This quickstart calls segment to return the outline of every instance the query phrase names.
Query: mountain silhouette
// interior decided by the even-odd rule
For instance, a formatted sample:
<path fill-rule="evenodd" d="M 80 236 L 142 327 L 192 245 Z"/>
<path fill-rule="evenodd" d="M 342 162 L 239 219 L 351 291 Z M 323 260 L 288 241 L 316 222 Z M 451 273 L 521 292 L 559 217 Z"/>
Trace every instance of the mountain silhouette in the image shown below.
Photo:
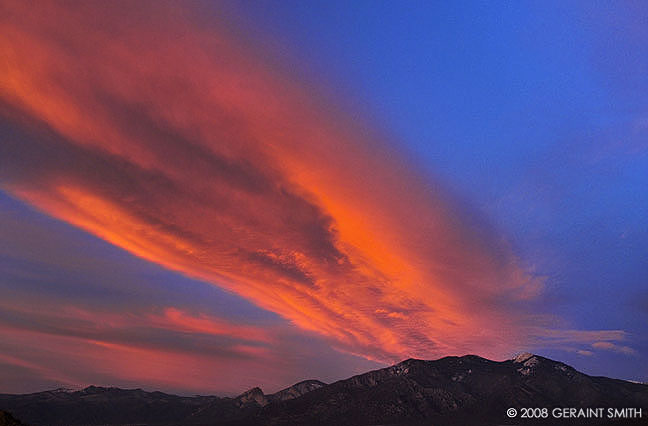
<path fill-rule="evenodd" d="M 234 398 L 207 396 L 184 397 L 157 392 L 91 386 L 79 391 L 62 389 L 23 395 L 0 395 L 0 407 L 31 426 L 150 425 L 186 425 L 243 426 L 262 425 L 283 426 L 294 425 L 333 426 L 358 425 L 479 425 L 562 424 L 613 425 L 648 424 L 648 385 L 601 377 L 588 376 L 563 363 L 526 352 L 511 360 L 496 362 L 477 356 L 447 357 L 432 361 L 410 359 L 386 368 L 372 371 L 330 384 L 309 379 L 268 396 L 259 388 L 254 388 Z M 569 413 L 569 408 L 585 408 L 600 409 L 600 418 L 555 418 L 552 411 Z M 546 408 L 547 418 L 521 419 L 525 408 Z M 612 414 L 627 417 L 618 419 L 608 417 L 608 408 L 618 409 Z M 509 408 L 515 408 L 517 415 L 512 418 L 506 415 Z"/>

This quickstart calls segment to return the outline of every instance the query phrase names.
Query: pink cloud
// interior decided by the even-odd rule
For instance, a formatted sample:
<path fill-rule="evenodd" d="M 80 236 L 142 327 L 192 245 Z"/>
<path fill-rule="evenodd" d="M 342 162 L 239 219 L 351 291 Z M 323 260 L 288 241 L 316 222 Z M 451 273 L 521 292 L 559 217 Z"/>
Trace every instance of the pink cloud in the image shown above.
<path fill-rule="evenodd" d="M 600 342 L 595 342 L 591 345 L 593 348 L 612 351 L 628 355 L 635 355 L 638 353 L 634 349 L 628 346 L 620 345 L 607 341 L 598 341 Z"/>

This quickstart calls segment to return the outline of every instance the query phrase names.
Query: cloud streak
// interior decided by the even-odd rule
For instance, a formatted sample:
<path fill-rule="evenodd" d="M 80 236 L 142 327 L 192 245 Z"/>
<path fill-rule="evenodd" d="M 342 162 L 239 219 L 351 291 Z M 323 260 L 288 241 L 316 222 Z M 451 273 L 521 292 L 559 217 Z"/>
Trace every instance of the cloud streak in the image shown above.
<path fill-rule="evenodd" d="M 332 350 L 329 341 L 304 332 L 273 314 L 253 306 L 237 297 L 146 263 L 62 223 L 32 211 L 26 206 L 0 194 L 0 292 L 3 296 L 0 306 L 0 333 L 3 337 L 0 347 L 0 392 L 21 393 L 61 387 L 75 387 L 97 384 L 111 386 L 140 387 L 192 394 L 237 394 L 253 386 L 262 386 L 265 391 L 275 391 L 310 376 L 332 381 L 375 368 L 378 364 Z"/>
<path fill-rule="evenodd" d="M 151 262 L 220 286 L 286 318 L 299 327 L 327 337 L 341 350 L 388 363 L 410 356 L 426 358 L 456 353 L 475 352 L 497 358 L 513 353 L 526 338 L 530 321 L 523 304 L 540 292 L 543 282 L 525 269 L 503 240 L 451 200 L 447 194 L 418 175 L 389 148 L 383 135 L 315 96 L 316 91 L 269 61 L 218 22 L 207 25 L 192 12 L 169 4 L 124 3 L 118 8 L 90 1 L 72 9 L 53 1 L 33 9 L 21 2 L 6 1 L 0 8 L 1 52 L 0 112 L 1 116 L 0 181 L 3 189 L 53 215 Z M 225 327 L 169 309 L 160 318 L 179 328 L 216 333 Z"/>
<path fill-rule="evenodd" d="M 637 355 L 637 352 L 633 348 L 623 345 L 619 345 L 611 342 L 603 341 L 599 341 L 601 342 L 596 342 L 591 345 L 593 348 L 612 351 L 628 355 Z"/>

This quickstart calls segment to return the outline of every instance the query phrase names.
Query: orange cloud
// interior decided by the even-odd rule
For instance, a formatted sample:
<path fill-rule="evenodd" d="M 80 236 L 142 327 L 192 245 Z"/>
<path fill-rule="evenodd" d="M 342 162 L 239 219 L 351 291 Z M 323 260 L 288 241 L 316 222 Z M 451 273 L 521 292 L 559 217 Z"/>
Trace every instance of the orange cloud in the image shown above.
<path fill-rule="evenodd" d="M 228 289 L 308 330 L 329 337 L 340 349 L 372 359 L 391 362 L 409 356 L 428 358 L 453 353 L 475 352 L 496 358 L 513 352 L 525 338 L 527 320 L 521 306 L 540 292 L 542 281 L 527 272 L 502 240 L 461 210 L 439 188 L 417 175 L 391 150 L 381 134 L 318 98 L 313 90 L 239 40 L 220 23 L 206 23 L 171 4 L 121 4 L 119 8 L 98 2 L 86 2 L 72 9 L 54 1 L 32 9 L 23 2 L 7 1 L 0 7 L 1 101 L 3 138 L 0 153 L 1 188 L 49 213 L 150 261 Z M 168 310 L 164 319 L 178 327 L 216 332 L 223 327 Z"/>
<path fill-rule="evenodd" d="M 238 339 L 260 342 L 269 343 L 273 341 L 270 331 L 266 328 L 233 324 L 229 321 L 204 315 L 192 315 L 175 308 L 165 308 L 163 316 L 151 316 L 150 319 L 153 324 L 169 329 L 193 333 L 200 333 L 217 335 L 234 336 Z"/>
<path fill-rule="evenodd" d="M 189 353 L 210 352 L 210 348 L 196 346 L 190 339 L 184 344 L 177 338 L 179 333 L 200 334 L 223 338 L 211 340 L 211 348 L 221 356 L 230 357 L 241 357 L 248 353 L 251 347 L 256 347 L 261 350 L 278 341 L 277 337 L 286 338 L 288 330 L 284 327 L 260 326 L 237 324 L 223 318 L 202 314 L 195 314 L 173 307 L 162 308 L 163 314 L 155 313 L 160 309 L 148 307 L 147 312 L 136 313 L 89 310 L 73 306 L 53 306 L 42 302 L 38 309 L 0 304 L 0 325 L 12 329 L 55 335 L 74 337 L 95 341 L 103 340 L 107 343 L 124 344 L 150 349 L 160 348 L 169 351 Z M 235 348 L 244 348 L 240 353 Z"/>

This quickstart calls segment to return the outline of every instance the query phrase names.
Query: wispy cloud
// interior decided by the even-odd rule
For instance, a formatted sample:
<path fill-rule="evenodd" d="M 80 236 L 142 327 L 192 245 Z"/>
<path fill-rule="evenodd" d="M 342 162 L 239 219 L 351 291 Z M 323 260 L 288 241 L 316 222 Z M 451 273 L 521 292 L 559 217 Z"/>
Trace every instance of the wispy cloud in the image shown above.
<path fill-rule="evenodd" d="M 598 342 L 594 342 L 591 346 L 596 349 L 607 350 L 616 352 L 628 355 L 635 355 L 638 353 L 634 349 L 628 346 L 616 344 L 611 342 L 605 341 Z"/>
<path fill-rule="evenodd" d="M 523 303 L 541 293 L 542 280 L 527 271 L 500 236 L 459 207 L 438 186 L 418 176 L 385 143 L 384 136 L 320 100 L 292 75 L 259 59 L 261 55 L 213 22 L 209 29 L 172 5 L 135 3 L 116 9 L 100 3 L 83 3 L 72 10 L 52 1 L 34 10 L 20 2 L 7 1 L 2 5 L 0 50 L 4 58 L 0 70 L 5 77 L 0 84 L 2 144 L 0 148 L 0 176 L 3 189 L 51 214 L 149 261 L 220 286 L 286 318 L 299 327 L 330 338 L 342 350 L 385 362 L 412 356 L 424 358 L 471 351 L 496 358 L 514 352 L 529 336 L 530 319 Z M 158 319 L 177 329 L 212 334 L 241 331 L 239 327 L 169 308 Z M 547 337 L 556 340 L 582 338 L 577 331 Z"/>
<path fill-rule="evenodd" d="M 191 393 L 237 394 L 252 386 L 262 386 L 267 391 L 273 391 L 312 374 L 321 377 L 340 377 L 325 364 L 339 362 L 337 371 L 347 371 L 355 361 L 338 357 L 328 347 L 328 342 L 314 339 L 287 325 L 265 325 L 235 324 L 223 317 L 190 312 L 171 307 L 162 310 L 143 307 L 135 313 L 83 309 L 77 306 L 50 306 L 43 304 L 36 309 L 11 307 L 5 303 L 0 306 L 0 332 L 3 336 L 0 359 L 0 375 L 3 379 L 3 391 L 26 392 L 61 386 L 76 387 L 90 384 L 146 387 Z M 6 382 L 16 368 L 23 369 L 22 383 L 9 386 Z M 366 364 L 361 368 L 366 369 L 373 365 Z"/>

